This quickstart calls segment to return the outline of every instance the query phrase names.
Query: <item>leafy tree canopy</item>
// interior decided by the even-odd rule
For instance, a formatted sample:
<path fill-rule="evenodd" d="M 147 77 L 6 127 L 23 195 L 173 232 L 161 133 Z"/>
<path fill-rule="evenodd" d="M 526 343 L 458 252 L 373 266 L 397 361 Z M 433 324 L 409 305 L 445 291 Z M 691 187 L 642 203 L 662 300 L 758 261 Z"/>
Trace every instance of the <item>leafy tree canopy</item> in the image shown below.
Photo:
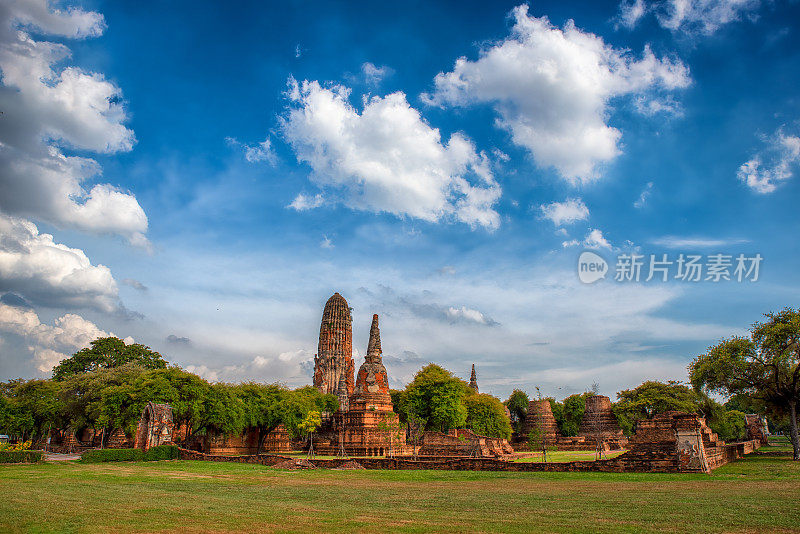
<path fill-rule="evenodd" d="M 467 412 L 466 423 L 466 427 L 472 430 L 477 434 L 486 436 L 510 439 L 511 435 L 511 425 L 509 419 L 506 415 L 504 405 L 496 398 L 487 394 L 468 395 L 463 401 Z"/>
<path fill-rule="evenodd" d="M 166 367 L 167 363 L 160 354 L 141 344 L 132 344 L 128 345 L 121 339 L 114 337 L 106 337 L 92 341 L 89 348 L 85 348 L 77 352 L 73 356 L 62 361 L 53 369 L 53 379 L 59 381 L 78 374 L 110 368 L 118 367 L 126 364 L 133 363 L 145 369 L 157 369 Z"/>
<path fill-rule="evenodd" d="M 426 430 L 435 430 L 445 432 L 452 428 L 459 428 L 464 426 L 467 416 L 467 410 L 462 401 L 465 397 L 474 394 L 466 382 L 456 377 L 450 372 L 435 364 L 429 364 L 417 372 L 413 380 L 406 388 L 406 403 L 405 410 L 407 418 L 419 421 Z"/>
<path fill-rule="evenodd" d="M 709 348 L 708 352 L 697 357 L 689 366 L 690 379 L 695 388 L 720 393 L 727 396 L 745 395 L 759 400 L 776 413 L 788 415 L 795 461 L 800 459 L 800 439 L 798 435 L 797 409 L 800 402 L 800 311 L 788 308 L 776 313 L 767 313 L 765 321 L 756 323 L 750 328 L 750 337 L 733 337 Z"/>
<path fill-rule="evenodd" d="M 512 424 L 515 432 L 521 432 L 528 409 L 529 399 L 528 395 L 523 390 L 515 389 L 506 401 L 505 406 L 509 409 Z"/>

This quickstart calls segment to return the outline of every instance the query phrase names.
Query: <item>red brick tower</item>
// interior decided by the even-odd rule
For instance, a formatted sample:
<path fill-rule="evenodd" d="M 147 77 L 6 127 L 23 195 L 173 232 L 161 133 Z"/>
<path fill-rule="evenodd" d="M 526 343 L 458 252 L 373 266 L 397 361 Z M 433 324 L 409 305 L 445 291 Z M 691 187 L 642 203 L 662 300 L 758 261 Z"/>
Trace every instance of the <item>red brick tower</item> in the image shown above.
<path fill-rule="evenodd" d="M 391 404 L 387 372 L 382 362 L 382 355 L 380 333 L 378 323 L 378 316 L 376 313 L 373 317 L 367 351 L 364 362 L 360 368 L 356 379 L 354 399 L 368 399 Z"/>
<path fill-rule="evenodd" d="M 352 355 L 352 318 L 347 301 L 337 292 L 327 301 L 323 312 L 319 338 L 318 353 L 315 357 L 315 364 L 313 385 L 323 393 L 332 393 L 338 395 L 340 402 L 340 408 L 343 412 L 348 410 L 348 400 L 354 389 L 354 363 Z"/>

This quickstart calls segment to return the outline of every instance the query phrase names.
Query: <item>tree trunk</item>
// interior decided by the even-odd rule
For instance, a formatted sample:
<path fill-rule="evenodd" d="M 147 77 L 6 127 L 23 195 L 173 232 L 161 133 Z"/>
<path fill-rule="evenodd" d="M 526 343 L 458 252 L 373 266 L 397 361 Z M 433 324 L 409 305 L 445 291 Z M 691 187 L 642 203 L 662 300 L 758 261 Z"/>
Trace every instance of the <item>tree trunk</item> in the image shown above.
<path fill-rule="evenodd" d="M 797 416 L 796 401 L 790 401 L 790 437 L 793 448 L 793 460 L 800 460 L 800 439 L 798 436 L 798 427 Z"/>

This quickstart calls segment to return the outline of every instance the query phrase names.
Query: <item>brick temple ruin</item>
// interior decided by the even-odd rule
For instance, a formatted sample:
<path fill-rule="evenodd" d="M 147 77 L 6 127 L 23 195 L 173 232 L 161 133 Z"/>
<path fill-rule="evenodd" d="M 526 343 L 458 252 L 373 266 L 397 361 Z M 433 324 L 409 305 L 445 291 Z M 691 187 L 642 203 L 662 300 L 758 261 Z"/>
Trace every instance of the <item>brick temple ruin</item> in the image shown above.
<path fill-rule="evenodd" d="M 551 407 L 550 401 L 546 399 L 530 401 L 523 428 L 525 438 L 533 431 L 537 441 L 545 446 L 555 446 L 558 450 L 573 451 L 588 451 L 592 450 L 611 451 L 624 449 L 628 441 L 614 416 L 610 399 L 606 396 L 594 395 L 586 398 L 585 411 L 579 428 L 578 435 L 570 437 L 561 435 Z M 527 448 L 527 442 L 517 445 L 522 449 Z"/>
<path fill-rule="evenodd" d="M 530 400 L 523 428 L 525 437 L 533 430 L 542 445 L 564 451 L 622 451 L 621 455 L 611 459 L 560 463 L 512 462 L 514 450 L 505 439 L 481 436 L 468 429 L 453 429 L 446 433 L 425 431 L 418 447 L 412 446 L 407 425 L 401 425 L 390 396 L 388 372 L 383 362 L 378 314 L 373 315 L 365 359 L 356 374 L 352 352 L 352 312 L 345 298 L 336 292 L 325 304 L 320 327 L 317 353 L 314 358 L 313 386 L 323 393 L 336 395 L 340 408 L 334 413 L 323 414 L 323 423 L 315 438 L 316 453 L 346 457 L 360 457 L 368 468 L 400 469 L 415 468 L 447 469 L 620 471 L 706 472 L 752 451 L 767 441 L 768 430 L 763 416 L 747 414 L 747 441 L 730 444 L 723 443 L 697 414 L 669 412 L 638 423 L 636 434 L 629 439 L 625 437 L 615 417 L 609 397 L 596 395 L 586 397 L 584 414 L 576 436 L 561 436 L 549 399 Z M 172 409 L 169 405 L 150 402 L 143 410 L 135 437 L 129 439 L 120 428 L 109 435 L 90 429 L 63 432 L 63 447 L 79 450 L 99 446 L 148 448 L 167 443 L 183 443 L 191 450 L 181 449 L 183 457 L 269 464 L 281 454 L 303 449 L 303 445 L 282 424 L 268 433 L 259 448 L 259 430 L 251 427 L 240 435 L 215 435 L 197 436 L 185 444 L 187 429 L 174 424 Z M 475 393 L 479 392 L 476 369 L 472 364 L 469 386 Z M 322 460 L 332 466 L 339 465 L 333 460 Z M 516 446 L 527 451 L 528 443 Z"/>

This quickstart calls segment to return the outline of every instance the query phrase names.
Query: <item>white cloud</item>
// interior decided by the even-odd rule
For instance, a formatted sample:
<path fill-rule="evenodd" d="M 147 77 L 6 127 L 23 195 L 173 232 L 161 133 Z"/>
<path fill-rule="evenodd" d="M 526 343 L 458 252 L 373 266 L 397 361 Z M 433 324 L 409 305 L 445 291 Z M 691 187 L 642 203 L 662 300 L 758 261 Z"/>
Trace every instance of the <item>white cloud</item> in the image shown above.
<path fill-rule="evenodd" d="M 330 240 L 327 236 L 323 236 L 323 239 L 320 244 L 320 247 L 326 249 L 333 249 L 334 245 L 331 239 Z"/>
<path fill-rule="evenodd" d="M 102 265 L 93 265 L 83 251 L 55 242 L 50 234 L 40 234 L 36 225 L 28 221 L 0 214 L 0 291 L 13 291 L 21 294 L 35 304 L 62 307 L 84 307 L 106 312 L 116 311 L 119 307 L 117 286 L 109 269 Z"/>
<path fill-rule="evenodd" d="M 447 318 L 454 322 L 458 322 L 460 321 L 492 326 L 497 324 L 494 320 L 480 312 L 480 311 L 462 306 L 458 308 L 452 306 L 447 308 L 446 313 Z"/>
<path fill-rule="evenodd" d="M 238 148 L 242 150 L 246 161 L 253 163 L 267 162 L 274 166 L 277 162 L 277 156 L 274 151 L 269 137 L 265 138 L 264 141 L 260 142 L 255 145 L 247 145 L 232 137 L 226 137 L 225 140 L 229 146 Z"/>
<path fill-rule="evenodd" d="M 639 197 L 633 204 L 634 207 L 638 209 L 642 209 L 647 203 L 652 193 L 653 187 L 653 182 L 648 182 L 645 188 L 641 193 Z"/>
<path fill-rule="evenodd" d="M 100 174 L 100 167 L 94 159 L 65 155 L 65 148 L 107 153 L 131 150 L 135 142 L 134 132 L 123 125 L 127 118 L 119 89 L 100 74 L 88 72 L 76 67 L 57 68 L 70 54 L 69 48 L 61 44 L 36 40 L 18 26 L 47 34 L 76 38 L 91 37 L 102 34 L 104 23 L 102 15 L 73 8 L 66 11 L 50 10 L 46 1 L 26 0 L 13 2 L 0 13 L 0 67 L 3 89 L 0 93 L 0 102 L 5 126 L 0 132 L 0 186 L 5 192 L 0 198 L 0 209 L 7 212 L 96 233 L 115 233 L 126 237 L 135 245 L 146 246 L 147 218 L 134 196 L 107 184 L 97 184 L 88 190 L 82 183 Z"/>
<path fill-rule="evenodd" d="M 292 80 L 289 95 L 294 104 L 282 121 L 283 132 L 296 153 L 298 160 L 308 163 L 313 170 L 312 178 L 318 185 L 343 192 L 343 203 L 354 209 L 413 217 L 433 222 L 448 218 L 492 229 L 499 227 L 500 219 L 493 207 L 500 195 L 500 188 L 493 178 L 486 155 L 477 152 L 472 142 L 461 134 L 453 134 L 448 143 L 443 143 L 438 129 L 432 128 L 423 120 L 418 111 L 410 106 L 402 92 L 366 99 L 361 114 L 348 101 L 350 90 L 340 85 L 325 89 L 316 81 L 298 83 Z M 298 197 L 291 206 L 301 210 L 307 204 Z"/>
<path fill-rule="evenodd" d="M 386 66 L 377 66 L 369 62 L 365 62 L 362 66 L 361 69 L 367 84 L 373 86 L 379 85 L 385 77 L 392 73 L 392 69 Z"/>
<path fill-rule="evenodd" d="M 737 173 L 739 179 L 757 193 L 765 194 L 774 192 L 780 184 L 793 177 L 794 173 L 792 169 L 800 162 L 800 137 L 784 134 L 782 130 L 778 130 L 774 136 L 767 140 L 768 147 L 740 166 Z"/>
<path fill-rule="evenodd" d="M 555 202 L 540 206 L 543 217 L 550 220 L 557 226 L 561 226 L 564 224 L 570 224 L 582 220 L 587 220 L 589 217 L 589 210 L 581 199 L 573 198 L 561 203 Z"/>
<path fill-rule="evenodd" d="M 585 237 L 583 241 L 573 240 L 562 242 L 562 247 L 565 248 L 576 246 L 583 246 L 587 248 L 592 248 L 596 249 L 603 248 L 612 249 L 611 245 L 603 235 L 602 231 L 598 229 L 591 229 Z"/>
<path fill-rule="evenodd" d="M 648 13 L 653 13 L 661 26 L 672 31 L 692 34 L 699 33 L 710 35 L 726 24 L 740 20 L 745 16 L 755 18 L 755 13 L 762 4 L 762 0 L 658 0 L 647 2 L 639 0 L 633 2 L 623 1 L 620 5 L 620 12 L 618 18 L 618 25 L 631 29 Z"/>
<path fill-rule="evenodd" d="M 314 209 L 321 206 L 324 202 L 324 198 L 321 194 L 317 194 L 312 197 L 301 193 L 296 196 L 296 198 L 287 206 L 298 211 L 305 211 L 310 209 Z"/>
<path fill-rule="evenodd" d="M 620 153 L 619 142 L 622 132 L 606 123 L 612 99 L 629 95 L 653 98 L 664 92 L 688 86 L 690 82 L 687 68 L 677 59 L 657 58 L 647 46 L 639 60 L 623 49 L 615 49 L 598 36 L 581 30 L 569 20 L 562 30 L 553 26 L 548 19 L 527 16 L 528 6 L 522 5 L 512 11 L 515 22 L 509 37 L 482 50 L 479 59 L 471 61 L 463 57 L 457 60 L 452 72 L 438 74 L 435 79 L 435 92 L 421 97 L 429 104 L 463 106 L 479 103 L 492 103 L 498 116 L 497 124 L 510 132 L 514 143 L 529 150 L 539 165 L 553 167 L 569 182 L 586 182 L 599 177 L 599 166 L 612 160 Z"/>
<path fill-rule="evenodd" d="M 750 241 L 746 239 L 730 238 L 723 239 L 719 238 L 713 238 L 698 236 L 691 237 L 671 236 L 664 236 L 650 241 L 650 243 L 668 248 L 684 248 L 688 249 L 707 248 L 728 246 L 749 243 Z"/>
<path fill-rule="evenodd" d="M 76 351 L 88 346 L 90 342 L 98 338 L 112 335 L 101 330 L 91 322 L 75 314 L 67 314 L 57 318 L 52 326 L 41 323 L 37 314 L 31 309 L 10 306 L 0 303 L 0 331 L 20 336 L 28 345 L 28 349 L 32 352 L 35 365 L 40 372 L 48 372 L 62 360 Z"/>
<path fill-rule="evenodd" d="M 620 5 L 620 12 L 618 18 L 618 22 L 617 26 L 622 26 L 629 29 L 633 28 L 646 13 L 646 6 L 643 0 L 635 0 L 632 2 L 623 1 Z"/>

